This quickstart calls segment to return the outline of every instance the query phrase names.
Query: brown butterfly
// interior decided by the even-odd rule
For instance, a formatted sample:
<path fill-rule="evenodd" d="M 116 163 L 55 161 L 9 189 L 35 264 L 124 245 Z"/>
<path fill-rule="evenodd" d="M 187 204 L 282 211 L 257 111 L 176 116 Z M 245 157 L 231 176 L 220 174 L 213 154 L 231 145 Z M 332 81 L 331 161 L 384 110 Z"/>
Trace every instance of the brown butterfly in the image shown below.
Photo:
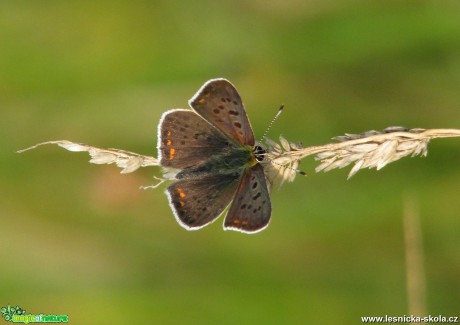
<path fill-rule="evenodd" d="M 180 225 L 189 230 L 197 230 L 213 222 L 230 206 L 224 222 L 224 229 L 250 233 L 261 231 L 268 226 L 271 214 L 271 202 L 263 168 L 260 162 L 264 160 L 266 152 L 264 148 L 255 142 L 254 134 L 241 99 L 235 87 L 226 79 L 212 79 L 205 83 L 189 102 L 192 110 L 182 109 L 169 110 L 162 115 L 158 128 L 158 142 L 159 162 L 173 177 L 174 181 L 165 191 L 174 214 Z"/>

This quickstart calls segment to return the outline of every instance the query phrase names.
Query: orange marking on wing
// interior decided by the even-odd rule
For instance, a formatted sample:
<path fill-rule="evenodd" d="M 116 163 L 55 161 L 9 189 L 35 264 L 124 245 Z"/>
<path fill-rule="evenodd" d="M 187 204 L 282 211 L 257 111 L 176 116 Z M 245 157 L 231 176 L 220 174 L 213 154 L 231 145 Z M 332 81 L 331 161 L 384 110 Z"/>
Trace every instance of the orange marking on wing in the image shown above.
<path fill-rule="evenodd" d="M 247 220 L 243 220 L 245 221 L 242 221 L 242 224 L 243 226 L 248 225 L 248 221 Z"/>
<path fill-rule="evenodd" d="M 199 99 L 198 102 L 199 104 L 203 104 L 205 101 L 205 99 L 203 98 Z"/>
<path fill-rule="evenodd" d="M 236 219 L 232 221 L 234 222 L 233 223 L 237 225 L 238 224 L 241 222 L 237 219 Z"/>
<path fill-rule="evenodd" d="M 169 146 L 173 143 L 172 142 L 171 140 L 167 140 L 167 141 L 166 145 Z"/>
<path fill-rule="evenodd" d="M 177 191 L 180 197 L 182 198 L 186 197 L 186 195 L 183 190 L 182 188 L 178 188 Z"/>
<path fill-rule="evenodd" d="M 185 203 L 184 201 L 179 201 L 179 203 L 182 207 L 186 204 Z"/>
<path fill-rule="evenodd" d="M 168 137 L 171 136 L 172 132 L 171 131 L 167 131 L 167 135 Z"/>
<path fill-rule="evenodd" d="M 171 148 L 169 154 L 169 159 L 173 159 L 175 154 L 175 149 L 173 148 Z"/>

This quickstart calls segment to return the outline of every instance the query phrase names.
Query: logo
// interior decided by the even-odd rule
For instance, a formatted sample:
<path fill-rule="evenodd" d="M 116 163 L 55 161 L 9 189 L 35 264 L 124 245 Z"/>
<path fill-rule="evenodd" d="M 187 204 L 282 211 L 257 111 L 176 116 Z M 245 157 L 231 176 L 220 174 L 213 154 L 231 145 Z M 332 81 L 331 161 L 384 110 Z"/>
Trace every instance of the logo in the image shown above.
<path fill-rule="evenodd" d="M 3 318 L 7 321 L 15 323 L 22 323 L 26 324 L 31 323 L 68 323 L 68 315 L 56 315 L 52 314 L 48 315 L 40 314 L 26 314 L 25 310 L 18 306 L 12 308 L 9 304 L 7 307 L 2 307 L 1 311 Z"/>

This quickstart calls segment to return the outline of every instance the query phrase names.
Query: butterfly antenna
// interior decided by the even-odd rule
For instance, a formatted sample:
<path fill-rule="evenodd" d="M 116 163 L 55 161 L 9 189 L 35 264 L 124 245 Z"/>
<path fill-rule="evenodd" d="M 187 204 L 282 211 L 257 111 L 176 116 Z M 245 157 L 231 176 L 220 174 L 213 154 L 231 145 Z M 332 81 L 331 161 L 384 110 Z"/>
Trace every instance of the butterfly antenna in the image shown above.
<path fill-rule="evenodd" d="M 271 128 L 275 121 L 282 112 L 284 108 L 284 104 L 282 104 L 278 110 L 278 111 L 274 117 L 271 121 L 269 125 L 263 135 L 260 142 L 265 139 L 267 134 Z M 295 169 L 291 167 L 279 164 L 270 159 L 268 159 L 267 154 L 264 154 L 265 158 L 271 163 L 290 170 L 295 171 L 295 172 L 304 176 L 307 176 L 306 172 L 303 171 L 299 169 Z"/>
<path fill-rule="evenodd" d="M 278 110 L 278 111 L 270 123 L 268 127 L 264 133 L 262 137 L 260 142 L 265 139 L 267 134 L 271 128 L 273 124 L 277 118 L 282 112 L 284 108 L 284 104 L 282 104 Z"/>

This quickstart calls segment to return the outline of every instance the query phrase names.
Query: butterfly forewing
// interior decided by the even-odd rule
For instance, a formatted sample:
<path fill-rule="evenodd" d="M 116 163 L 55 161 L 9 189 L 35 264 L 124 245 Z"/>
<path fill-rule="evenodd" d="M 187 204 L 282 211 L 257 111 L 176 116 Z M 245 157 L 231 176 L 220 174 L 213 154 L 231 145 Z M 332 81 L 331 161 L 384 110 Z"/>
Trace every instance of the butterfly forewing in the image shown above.
<path fill-rule="evenodd" d="M 194 112 L 190 110 L 175 109 L 164 113 L 160 121 L 158 129 L 158 146 L 159 158 L 161 166 L 181 169 L 201 164 L 205 162 L 218 151 L 234 145 L 223 133 L 214 127 Z"/>
<path fill-rule="evenodd" d="M 229 204 L 238 186 L 238 182 L 241 177 L 241 173 L 234 173 L 230 174 L 216 174 L 194 179 L 180 180 L 170 185 L 166 190 L 170 205 L 178 222 L 185 228 L 189 230 L 196 230 L 214 221 L 224 210 Z"/>
<path fill-rule="evenodd" d="M 224 229 L 229 229 L 248 233 L 252 233 L 260 231 L 267 227 L 269 223 L 271 214 L 271 205 L 269 193 L 267 186 L 263 169 L 260 164 L 253 165 L 253 167 L 246 169 L 242 177 L 233 201 L 224 222 Z"/>
<path fill-rule="evenodd" d="M 243 105 L 242 101 L 235 87 L 228 81 L 224 79 L 214 79 L 205 83 L 202 87 L 189 102 L 190 105 L 196 112 L 210 123 L 219 129 L 231 139 L 237 143 L 252 146 L 255 144 L 254 135 Z"/>

